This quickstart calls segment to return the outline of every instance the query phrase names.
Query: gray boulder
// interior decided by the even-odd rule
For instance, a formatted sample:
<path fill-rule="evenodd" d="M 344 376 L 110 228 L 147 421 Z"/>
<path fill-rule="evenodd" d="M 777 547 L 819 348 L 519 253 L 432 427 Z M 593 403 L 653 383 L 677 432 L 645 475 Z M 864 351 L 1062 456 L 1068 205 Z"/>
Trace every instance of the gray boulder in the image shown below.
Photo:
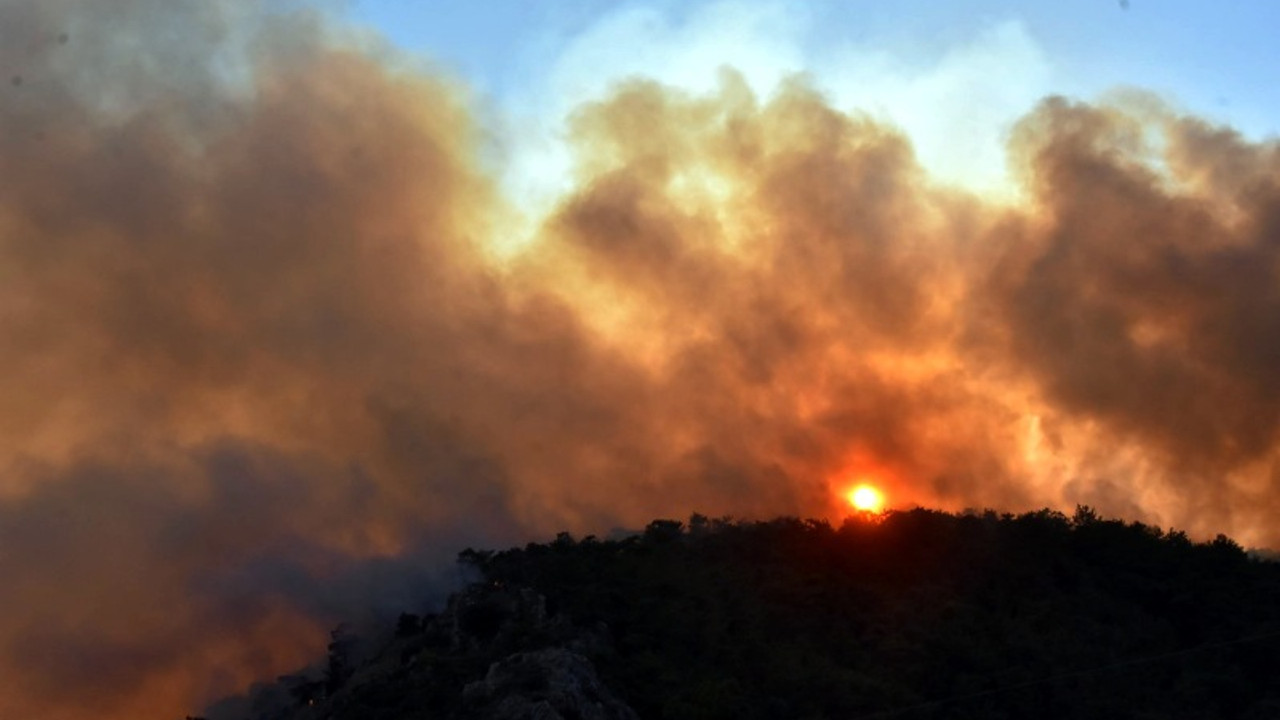
<path fill-rule="evenodd" d="M 562 648 L 549 648 L 536 651 L 516 653 L 491 665 L 484 679 L 467 685 L 463 693 L 464 706 L 482 720 L 638 720 L 637 714 L 601 683 L 590 660 L 582 655 Z"/>

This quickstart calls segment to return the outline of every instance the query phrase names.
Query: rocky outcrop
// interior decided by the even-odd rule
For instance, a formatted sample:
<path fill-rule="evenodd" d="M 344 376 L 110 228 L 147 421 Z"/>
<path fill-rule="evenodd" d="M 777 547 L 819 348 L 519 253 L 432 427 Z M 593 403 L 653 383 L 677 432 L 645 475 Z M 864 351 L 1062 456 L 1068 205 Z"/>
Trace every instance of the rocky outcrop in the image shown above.
<path fill-rule="evenodd" d="M 530 588 L 505 586 L 498 583 L 477 583 L 452 596 L 439 615 L 402 615 L 392 638 L 366 652 L 344 630 L 335 631 L 325 670 L 282 677 L 279 683 L 259 689 L 243 703 L 216 714 L 217 720 L 415 720 L 425 717 L 452 720 L 638 720 L 636 713 L 604 685 L 588 655 L 611 651 L 607 627 L 578 628 L 567 617 L 548 611 L 546 597 Z"/>
<path fill-rule="evenodd" d="M 484 679 L 467 685 L 463 693 L 463 706 L 477 718 L 484 720 L 638 720 L 637 714 L 601 683 L 590 660 L 582 655 L 563 648 L 547 648 L 540 650 L 516 653 L 490 666 Z"/>

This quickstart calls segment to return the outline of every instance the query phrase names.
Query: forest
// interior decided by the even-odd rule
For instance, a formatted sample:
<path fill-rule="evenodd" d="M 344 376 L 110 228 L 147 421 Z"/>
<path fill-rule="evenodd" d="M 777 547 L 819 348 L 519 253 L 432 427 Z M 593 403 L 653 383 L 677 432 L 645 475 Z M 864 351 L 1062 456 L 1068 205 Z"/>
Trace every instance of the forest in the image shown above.
<path fill-rule="evenodd" d="M 1071 516 L 1049 510 L 1017 515 L 989 511 L 955 514 L 922 509 L 858 515 L 837 524 L 792 518 L 748 522 L 694 515 L 686 521 L 655 520 L 642 532 L 605 539 L 559 534 L 554 540 L 501 551 L 466 549 L 458 559 L 475 581 L 435 613 L 409 608 L 383 639 L 362 638 L 335 629 L 328 659 L 318 673 L 289 676 L 259 691 L 239 716 L 257 720 L 448 718 L 842 719 L 867 718 L 1280 718 L 1280 563 L 1246 551 L 1226 536 L 1194 543 L 1184 533 L 1102 517 L 1082 506 Z"/>

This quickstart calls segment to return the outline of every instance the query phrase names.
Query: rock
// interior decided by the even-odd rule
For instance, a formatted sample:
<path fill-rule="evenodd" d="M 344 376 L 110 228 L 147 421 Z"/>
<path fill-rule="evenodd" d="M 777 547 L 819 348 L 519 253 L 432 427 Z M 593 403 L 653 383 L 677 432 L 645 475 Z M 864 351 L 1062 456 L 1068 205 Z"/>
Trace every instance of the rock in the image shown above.
<path fill-rule="evenodd" d="M 478 718 L 485 720 L 638 720 L 636 713 L 601 683 L 590 660 L 580 654 L 561 648 L 548 648 L 535 651 L 517 653 L 491 665 L 484 679 L 467 685 L 463 692 L 463 704 Z"/>

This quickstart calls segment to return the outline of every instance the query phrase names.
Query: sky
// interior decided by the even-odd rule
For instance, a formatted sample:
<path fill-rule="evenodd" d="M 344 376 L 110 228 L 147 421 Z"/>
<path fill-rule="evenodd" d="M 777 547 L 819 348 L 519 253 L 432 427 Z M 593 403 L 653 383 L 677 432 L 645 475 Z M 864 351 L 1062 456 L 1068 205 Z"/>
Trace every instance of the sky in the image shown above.
<path fill-rule="evenodd" d="M 805 72 L 840 108 L 866 110 L 907 129 L 928 162 L 947 179 L 993 189 L 1003 171 L 1003 130 L 1049 93 L 1092 99 L 1119 88 L 1140 88 L 1258 139 L 1277 134 L 1280 104 L 1270 76 L 1276 54 L 1270 30 L 1280 24 L 1280 9 L 1269 3 L 1238 1 L 1208 4 L 1191 0 L 1063 3 L 998 0 L 874 2 L 705 2 L 701 3 L 519 2 L 429 5 L 402 0 L 350 0 L 345 9 L 354 21 L 372 26 L 397 46 L 421 56 L 457 76 L 508 115 L 547 113 L 554 127 L 566 110 L 605 91 L 609 84 L 630 76 L 654 77 L 670 85 L 698 90 L 710 88 L 722 64 L 741 70 L 758 93 L 768 94 L 784 76 Z M 947 154 L 957 131 L 982 150 Z"/>
<path fill-rule="evenodd" d="M 0 0 L 0 578 L 0 716 L 56 719 L 181 717 L 322 658 L 329 628 L 437 604 L 459 581 L 451 562 L 459 550 L 626 528 L 691 514 L 842 519 L 852 486 L 876 484 L 890 506 L 1017 511 L 1090 505 L 1103 514 L 1274 549 L 1280 538 L 1280 153 L 1269 3 L 992 3 L 455 3 L 270 0 Z M 216 704 L 210 720 L 234 717 L 234 704 Z"/>

